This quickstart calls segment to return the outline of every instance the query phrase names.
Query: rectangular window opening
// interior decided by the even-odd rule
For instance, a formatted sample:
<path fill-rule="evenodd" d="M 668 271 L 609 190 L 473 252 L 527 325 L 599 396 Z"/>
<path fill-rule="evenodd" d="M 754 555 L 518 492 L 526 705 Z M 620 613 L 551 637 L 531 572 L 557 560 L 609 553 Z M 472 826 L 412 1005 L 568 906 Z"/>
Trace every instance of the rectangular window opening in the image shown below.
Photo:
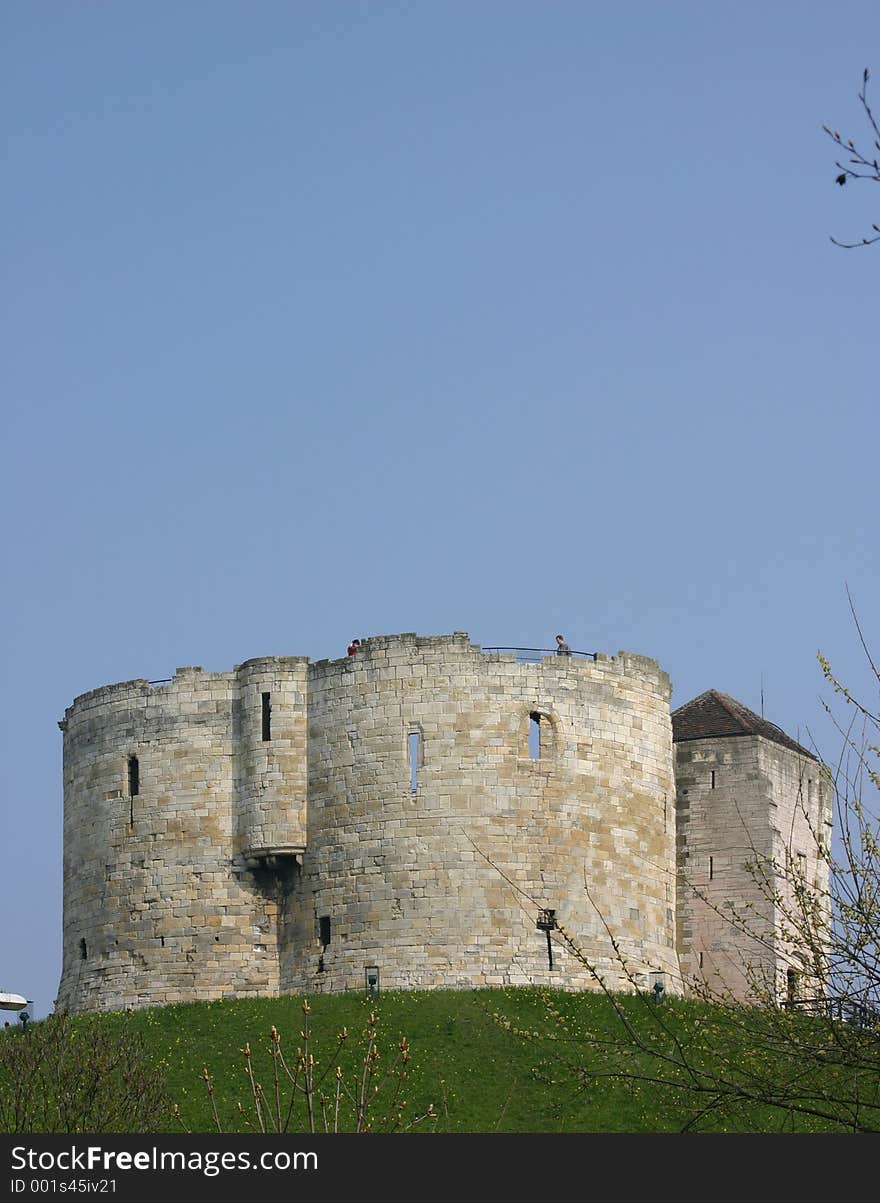
<path fill-rule="evenodd" d="M 128 795 L 133 798 L 139 794 L 139 762 L 137 756 L 132 755 L 128 759 Z"/>
<path fill-rule="evenodd" d="M 528 743 L 530 759 L 537 760 L 541 758 L 541 728 L 540 730 L 541 716 L 536 711 L 529 714 L 529 738 Z"/>
<path fill-rule="evenodd" d="M 319 919 L 319 938 L 323 948 L 327 948 L 331 941 L 331 920 L 330 916 L 321 916 Z"/>
<path fill-rule="evenodd" d="M 410 790 L 414 796 L 418 791 L 418 771 L 420 762 L 421 748 L 420 733 L 411 731 L 408 735 L 408 751 L 410 774 Z"/>
<path fill-rule="evenodd" d="M 716 786 L 716 774 L 715 770 L 711 770 L 711 789 L 715 790 Z"/>
<path fill-rule="evenodd" d="M 702 951 L 700 951 L 699 956 L 699 966 L 702 970 L 704 963 L 704 955 Z"/>
<path fill-rule="evenodd" d="M 261 696 L 262 702 L 262 741 L 267 742 L 271 740 L 271 695 L 267 692 L 263 692 Z"/>
<path fill-rule="evenodd" d="M 709 858 L 709 879 L 712 880 L 714 876 L 714 859 L 711 855 Z"/>

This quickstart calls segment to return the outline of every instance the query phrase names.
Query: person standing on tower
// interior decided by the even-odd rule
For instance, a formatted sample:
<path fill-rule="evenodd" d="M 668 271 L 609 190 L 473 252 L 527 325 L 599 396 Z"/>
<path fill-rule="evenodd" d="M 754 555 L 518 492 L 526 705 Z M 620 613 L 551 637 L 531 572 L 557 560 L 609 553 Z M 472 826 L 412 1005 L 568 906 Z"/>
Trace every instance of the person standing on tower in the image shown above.
<path fill-rule="evenodd" d="M 570 646 L 565 640 L 562 634 L 556 634 L 557 651 L 557 655 L 564 655 L 569 656 L 572 654 Z"/>

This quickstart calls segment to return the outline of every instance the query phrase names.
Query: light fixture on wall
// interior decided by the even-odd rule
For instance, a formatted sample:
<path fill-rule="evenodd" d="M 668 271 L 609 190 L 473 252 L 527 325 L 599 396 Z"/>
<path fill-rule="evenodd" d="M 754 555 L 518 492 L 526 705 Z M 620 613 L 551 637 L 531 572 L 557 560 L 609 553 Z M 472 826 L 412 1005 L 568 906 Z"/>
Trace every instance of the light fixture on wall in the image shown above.
<path fill-rule="evenodd" d="M 548 960 L 549 969 L 553 970 L 551 931 L 557 928 L 556 913 L 556 909 L 544 908 L 539 911 L 536 927 L 546 932 Z"/>

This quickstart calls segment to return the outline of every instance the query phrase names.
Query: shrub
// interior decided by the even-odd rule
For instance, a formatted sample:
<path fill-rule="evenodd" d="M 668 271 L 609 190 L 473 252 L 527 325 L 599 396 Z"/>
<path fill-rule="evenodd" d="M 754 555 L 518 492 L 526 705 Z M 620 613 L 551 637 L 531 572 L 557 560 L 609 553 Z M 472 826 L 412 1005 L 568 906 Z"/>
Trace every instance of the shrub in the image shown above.
<path fill-rule="evenodd" d="M 1 1132 L 64 1133 L 151 1132 L 160 1129 L 163 1110 L 167 1111 L 162 1074 L 147 1061 L 139 1036 L 125 1022 L 110 1025 L 105 1017 L 91 1016 L 73 1019 L 61 1013 L 21 1030 L 9 1030 L 0 1037 L 0 1128 Z"/>

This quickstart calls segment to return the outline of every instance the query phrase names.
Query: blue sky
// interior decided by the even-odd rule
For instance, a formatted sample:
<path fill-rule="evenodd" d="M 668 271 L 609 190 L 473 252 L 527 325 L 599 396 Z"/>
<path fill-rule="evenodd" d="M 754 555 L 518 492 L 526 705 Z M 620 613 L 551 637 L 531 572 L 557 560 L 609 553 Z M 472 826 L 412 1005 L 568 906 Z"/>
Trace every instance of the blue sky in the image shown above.
<path fill-rule="evenodd" d="M 869 638 L 879 647 L 877 543 L 877 296 L 880 250 L 840 251 L 828 239 L 861 236 L 879 216 L 873 185 L 840 188 L 823 122 L 866 142 L 857 93 L 865 65 L 880 75 L 880 14 L 875 3 L 499 3 L 210 2 L 2 4 L 2 233 L 4 649 L 0 989 L 25 993 L 45 1015 L 59 985 L 61 925 L 61 736 L 55 724 L 78 693 L 119 679 L 169 677 L 180 664 L 220 670 L 262 654 L 342 655 L 352 635 L 467 630 L 482 645 L 551 646 L 558 630 L 578 649 L 654 655 L 673 677 L 675 706 L 714 686 L 759 710 L 797 736 L 811 729 L 830 758 L 836 745 L 822 722 L 819 647 L 857 687 L 865 682 L 844 595 L 848 581 Z"/>

